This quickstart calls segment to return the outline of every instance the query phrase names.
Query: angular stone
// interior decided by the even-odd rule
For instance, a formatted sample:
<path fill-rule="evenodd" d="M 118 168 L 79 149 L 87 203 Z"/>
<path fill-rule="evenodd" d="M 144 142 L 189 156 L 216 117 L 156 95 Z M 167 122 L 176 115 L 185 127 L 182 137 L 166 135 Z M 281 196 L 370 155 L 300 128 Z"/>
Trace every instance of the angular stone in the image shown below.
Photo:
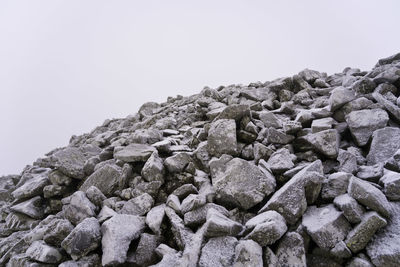
<path fill-rule="evenodd" d="M 351 90 L 348 89 L 344 87 L 337 87 L 332 91 L 329 99 L 330 109 L 332 112 L 338 109 L 344 105 L 345 104 L 355 99 L 355 93 Z"/>
<path fill-rule="evenodd" d="M 269 127 L 277 128 L 281 128 L 282 126 L 282 121 L 278 119 L 278 118 L 273 112 L 269 111 L 261 111 L 259 115 L 260 119 L 263 123 L 266 128 L 271 128 Z"/>
<path fill-rule="evenodd" d="M 23 184 L 18 187 L 17 189 L 12 192 L 12 196 L 17 200 L 34 197 L 35 196 L 41 195 L 43 191 L 43 189 L 47 184 L 48 186 L 50 182 L 48 178 L 48 172 L 43 172 L 45 173 L 41 173 L 37 174 Z"/>
<path fill-rule="evenodd" d="M 306 261 L 306 257 L 303 239 L 301 235 L 295 232 L 289 232 L 283 236 L 280 240 L 277 247 L 276 251 L 276 255 L 278 259 L 278 266 L 286 266 L 307 267 Z"/>
<path fill-rule="evenodd" d="M 274 193 L 265 206 L 260 209 L 259 214 L 267 210 L 274 210 L 280 213 L 285 219 L 287 223 L 291 225 L 295 224 L 305 211 L 307 207 L 307 203 L 311 203 L 315 201 L 320 192 L 323 180 L 326 179 L 321 175 L 323 174 L 321 161 L 317 160 L 304 168 L 299 172 L 278 190 Z"/>
<path fill-rule="evenodd" d="M 388 127 L 376 130 L 372 136 L 372 140 L 368 156 L 367 157 L 368 165 L 372 165 L 384 162 L 388 159 L 392 157 L 400 147 L 400 129 L 392 127 Z"/>
<path fill-rule="evenodd" d="M 396 104 L 389 100 L 383 95 L 377 91 L 377 92 L 372 93 L 373 98 L 386 109 L 386 111 L 390 113 L 390 115 L 396 119 L 398 121 L 400 121 L 400 107 L 396 105 Z M 379 86 L 377 89 L 378 90 Z"/>
<path fill-rule="evenodd" d="M 362 180 L 355 177 L 351 177 L 348 189 L 348 194 L 362 204 L 369 208 L 378 212 L 386 217 L 390 217 L 390 212 L 388 208 L 389 207 L 389 203 L 384 194 L 378 189 L 374 186 L 367 182 Z"/>
<path fill-rule="evenodd" d="M 132 254 L 128 256 L 127 263 L 132 265 L 135 266 L 149 266 L 158 262 L 158 258 L 155 251 L 156 249 L 160 244 L 160 242 L 161 238 L 158 236 L 145 233 L 144 233 L 140 235 L 140 239 L 138 245 L 136 249 Z"/>
<path fill-rule="evenodd" d="M 229 214 L 228 210 L 227 210 L 222 206 L 212 203 L 207 203 L 207 204 L 197 209 L 188 212 L 184 214 L 184 224 L 191 227 L 193 226 L 197 226 L 202 224 L 207 221 L 206 220 L 208 210 L 212 208 L 216 210 L 225 216 L 228 216 Z"/>
<path fill-rule="evenodd" d="M 56 246 L 59 246 L 61 242 L 65 239 L 74 228 L 74 227 L 68 220 L 64 219 L 53 219 L 47 226 L 44 231 L 43 236 L 43 240 L 48 244 Z"/>
<path fill-rule="evenodd" d="M 324 181 L 321 192 L 321 197 L 324 199 L 333 199 L 338 196 L 346 193 L 350 179 L 352 176 L 351 174 L 343 172 L 338 172 L 330 175 L 327 180 Z"/>
<path fill-rule="evenodd" d="M 226 171 L 221 175 L 212 177 L 212 182 L 217 194 L 216 197 L 218 201 L 245 209 L 248 209 L 259 203 L 274 190 L 276 183 L 274 177 L 270 174 L 266 172 L 262 172 L 257 166 L 247 161 L 237 158 L 235 158 L 226 164 Z"/>
<path fill-rule="evenodd" d="M 102 223 L 112 217 L 118 213 L 114 211 L 114 210 L 107 206 L 103 206 L 103 207 L 100 211 L 97 217 L 99 223 Z"/>
<path fill-rule="evenodd" d="M 56 168 L 66 175 L 73 178 L 79 179 L 83 179 L 85 176 L 84 165 L 87 159 L 83 153 L 79 148 L 73 147 L 68 147 L 58 151 L 51 156 L 52 160 L 54 160 Z"/>
<path fill-rule="evenodd" d="M 136 215 L 141 216 L 146 214 L 151 209 L 154 204 L 154 200 L 149 194 L 145 193 L 141 195 L 130 200 L 126 202 L 120 211 L 121 214 L 125 214 Z"/>
<path fill-rule="evenodd" d="M 237 145 L 236 128 L 236 124 L 234 120 L 230 119 L 223 119 L 221 120 L 217 120 L 212 123 L 208 132 L 207 147 L 208 152 L 211 156 L 215 156 L 219 157 L 223 154 L 237 155 Z"/>
<path fill-rule="evenodd" d="M 34 219 L 39 219 L 43 218 L 44 214 L 43 200 L 40 196 L 36 196 L 36 197 L 20 203 L 13 206 L 11 206 L 11 210 L 24 214 Z"/>
<path fill-rule="evenodd" d="M 229 267 L 233 265 L 235 254 L 235 248 L 238 242 L 236 238 L 229 236 L 224 237 L 220 237 L 210 238 L 208 242 L 204 246 L 202 249 L 200 258 L 199 263 L 199 267 Z"/>
<path fill-rule="evenodd" d="M 375 130 L 380 129 L 386 126 L 389 119 L 387 112 L 381 109 L 367 109 L 363 110 L 353 111 L 346 116 L 346 121 L 353 137 L 357 145 L 362 146 L 366 145 Z"/>
<path fill-rule="evenodd" d="M 198 192 L 197 188 L 194 185 L 190 184 L 186 184 L 184 185 L 183 185 L 173 191 L 172 194 L 177 196 L 179 199 L 183 199 L 187 197 L 188 195 L 193 194 L 197 194 Z"/>
<path fill-rule="evenodd" d="M 153 129 L 138 129 L 133 133 L 130 135 L 129 140 L 128 138 L 129 143 L 142 144 L 153 144 L 161 140 L 162 140 L 162 132 L 156 129 L 152 128 Z M 142 159 L 144 160 L 139 160 L 142 161 L 146 161 L 146 159 Z"/>
<path fill-rule="evenodd" d="M 83 191 L 87 191 L 91 186 L 96 186 L 105 196 L 110 196 L 118 189 L 119 181 L 121 178 L 121 172 L 115 166 L 109 165 L 104 165 L 104 166 L 96 170 L 93 174 L 88 177 L 82 185 L 79 190 Z"/>
<path fill-rule="evenodd" d="M 267 143 L 278 144 L 288 144 L 294 140 L 294 136 L 290 135 L 287 134 L 281 131 L 271 127 L 272 128 L 268 128 L 267 135 L 266 139 Z"/>
<path fill-rule="evenodd" d="M 400 200 L 400 173 L 389 171 L 385 171 L 385 173 L 383 177 L 379 180 L 379 183 L 383 185 L 383 192 L 389 200 L 393 201 L 397 201 Z"/>
<path fill-rule="evenodd" d="M 69 220 L 72 224 L 76 225 L 78 224 L 83 220 L 90 217 L 94 217 L 96 214 L 96 206 L 92 203 L 90 201 L 86 196 L 84 192 L 80 191 L 77 191 L 69 197 L 69 202 L 68 204 L 63 206 L 63 209 L 64 217 Z"/>
<path fill-rule="evenodd" d="M 101 264 L 100 257 L 96 254 L 91 254 L 91 255 L 84 257 L 83 257 L 79 260 L 75 261 L 73 260 L 64 262 L 59 265 L 59 267 L 89 267 L 94 266 L 92 267 L 97 267 L 101 266 Z"/>
<path fill-rule="evenodd" d="M 345 258 L 350 258 L 352 255 L 352 253 L 350 249 L 349 249 L 344 241 L 341 241 L 337 243 L 334 248 L 331 249 L 330 252 L 333 256 L 340 259 Z"/>
<path fill-rule="evenodd" d="M 230 105 L 225 107 L 222 111 L 216 118 L 214 122 L 221 119 L 230 120 L 240 121 L 243 117 L 248 116 L 250 116 L 250 109 L 249 105 L 243 104 L 232 104 Z"/>
<path fill-rule="evenodd" d="M 235 236 L 239 234 L 243 229 L 243 226 L 239 223 L 228 218 L 216 210 L 212 208 L 207 211 L 207 217 L 205 229 L 205 236 L 209 237 L 226 236 L 226 235 Z"/>
<path fill-rule="evenodd" d="M 336 129 L 329 129 L 331 130 L 326 130 L 311 134 L 301 137 L 300 139 L 304 140 L 316 151 L 329 158 L 334 158 L 335 160 L 338 155 L 339 149 L 339 147 L 340 137 Z"/>
<path fill-rule="evenodd" d="M 188 196 L 182 201 L 181 206 L 181 210 L 182 214 L 184 214 L 192 210 L 200 207 L 205 205 L 206 204 L 206 200 L 204 196 L 203 195 L 195 194 L 191 194 Z"/>
<path fill-rule="evenodd" d="M 184 225 L 183 220 L 178 216 L 174 210 L 168 207 L 165 207 L 165 213 L 167 216 L 171 225 L 171 230 L 175 241 L 178 247 L 182 250 L 184 249 L 186 245 L 190 243 L 194 234 L 192 230 Z"/>
<path fill-rule="evenodd" d="M 236 246 L 235 249 L 235 258 L 233 266 L 236 267 L 259 266 L 263 266 L 263 261 L 262 257 L 263 255 L 261 246 L 252 240 L 240 240 Z"/>
<path fill-rule="evenodd" d="M 50 198 L 62 196 L 68 194 L 68 187 L 64 186 L 56 185 L 48 185 L 43 188 L 43 192 L 44 198 Z"/>
<path fill-rule="evenodd" d="M 273 153 L 270 157 L 267 162 L 269 166 L 269 167 L 273 173 L 278 174 L 282 173 L 294 167 L 293 158 L 294 160 L 295 156 L 291 154 L 289 150 L 285 148 L 282 148 Z"/>
<path fill-rule="evenodd" d="M 378 182 L 379 178 L 381 178 L 382 177 L 384 173 L 383 164 L 379 163 L 371 166 L 359 166 L 358 172 L 357 172 L 356 176 L 361 179 L 373 182 Z"/>
<path fill-rule="evenodd" d="M 56 248 L 48 245 L 43 241 L 34 241 L 29 247 L 26 251 L 26 253 L 31 259 L 42 263 L 46 263 L 53 264 L 60 263 L 63 257 L 59 249 Z"/>
<path fill-rule="evenodd" d="M 350 248 L 353 253 L 356 253 L 364 249 L 377 230 L 387 225 L 387 221 L 383 218 L 377 213 L 373 211 L 374 212 L 369 212 L 365 213 L 363 217 L 361 222 L 352 230 L 350 232 L 347 237 L 345 241 L 346 245 Z"/>
<path fill-rule="evenodd" d="M 374 267 L 374 265 L 370 263 L 367 259 L 357 257 L 353 257 L 347 264 L 346 267 Z"/>
<path fill-rule="evenodd" d="M 326 249 L 330 249 L 334 247 L 337 243 L 343 240 L 351 229 L 350 225 L 344 216 L 335 208 L 333 204 L 330 204 L 324 207 L 318 208 L 315 206 L 310 206 L 307 210 L 303 217 L 302 223 L 306 229 L 307 232 L 316 244 L 321 248 Z"/>
<path fill-rule="evenodd" d="M 258 215 L 247 221 L 246 225 L 246 229 L 250 229 L 252 231 L 244 239 L 251 239 L 257 242 L 260 246 L 265 247 L 263 246 L 271 245 L 281 238 L 287 230 L 286 222 L 283 216 L 278 213 L 279 212 L 273 211 L 267 211 Z"/>
<path fill-rule="evenodd" d="M 315 133 L 326 130 L 331 129 L 333 125 L 337 123 L 335 120 L 329 117 L 327 118 L 317 119 L 312 121 L 311 127 L 312 133 Z"/>
<path fill-rule="evenodd" d="M 139 216 L 122 214 L 117 214 L 110 219 L 103 223 L 101 228 L 102 236 L 102 248 L 103 252 L 102 259 L 102 266 L 112 266 L 117 264 L 121 264 L 125 262 L 127 257 L 127 252 L 129 248 L 131 241 L 137 239 L 143 231 L 145 227 L 145 219 Z"/>
<path fill-rule="evenodd" d="M 160 235 L 161 233 L 161 225 L 165 215 L 165 204 L 161 204 L 152 208 L 147 214 L 145 222 L 149 227 L 155 234 Z"/>
<path fill-rule="evenodd" d="M 339 165 L 338 170 L 342 172 L 345 172 L 355 174 L 358 170 L 357 160 L 357 156 L 352 153 L 342 149 L 339 149 L 338 158 L 337 156 L 337 161 L 339 161 Z"/>
<path fill-rule="evenodd" d="M 158 153 L 153 153 L 150 157 L 146 162 L 141 172 L 142 177 L 147 181 L 149 182 L 154 181 L 164 181 L 164 167 L 162 159 L 158 156 Z"/>
<path fill-rule="evenodd" d="M 89 200 L 94 204 L 99 207 L 101 207 L 103 202 L 106 198 L 102 192 L 95 186 L 90 186 L 86 191 L 86 195 Z"/>
<path fill-rule="evenodd" d="M 343 194 L 343 195 L 338 196 L 334 199 L 334 203 L 342 212 L 343 210 L 343 214 L 350 223 L 357 223 L 361 222 L 361 219 L 365 211 L 365 210 L 355 199 L 351 197 L 347 194 Z"/>
<path fill-rule="evenodd" d="M 114 158 L 118 159 L 125 162 L 144 162 L 148 160 L 148 159 L 156 149 L 152 146 L 151 146 L 144 144 L 131 144 L 114 153 Z"/>
<path fill-rule="evenodd" d="M 188 165 L 191 161 L 191 157 L 189 153 L 183 152 L 182 152 L 174 155 L 165 159 L 164 164 L 168 171 L 168 172 L 173 173 L 178 173 L 183 172 Z"/>
<path fill-rule="evenodd" d="M 23 214 L 16 212 L 10 212 L 5 219 L 5 225 L 8 230 L 15 231 L 19 231 L 31 229 L 37 225 L 39 221 Z"/>
<path fill-rule="evenodd" d="M 88 218 L 79 223 L 63 241 L 60 246 L 73 258 L 71 259 L 77 260 L 81 258 L 97 248 L 99 246 L 101 239 L 101 234 L 100 225 L 96 218 Z"/>
<path fill-rule="evenodd" d="M 266 247 L 264 248 L 263 259 L 263 266 L 268 267 L 273 267 L 278 266 L 278 259 L 274 252 L 268 247 Z"/>

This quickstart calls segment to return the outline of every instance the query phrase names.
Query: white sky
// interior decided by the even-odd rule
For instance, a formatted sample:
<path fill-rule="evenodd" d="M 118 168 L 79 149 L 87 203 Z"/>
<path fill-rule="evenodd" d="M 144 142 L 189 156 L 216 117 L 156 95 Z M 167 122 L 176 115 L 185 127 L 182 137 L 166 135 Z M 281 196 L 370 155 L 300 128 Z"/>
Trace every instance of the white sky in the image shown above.
<path fill-rule="evenodd" d="M 352 0 L 332 1 L 316 0 L 294 1 L 180 0 L 141 1 L 27 0 L 0 0 L 0 174 L 19 173 L 23 167 L 54 148 L 67 145 L 71 135 L 88 132 L 108 118 L 123 117 L 135 113 L 143 102 L 151 101 L 164 102 L 168 96 L 197 94 L 205 85 L 213 87 L 235 83 L 248 83 L 254 81 L 265 81 L 284 76 L 290 76 L 307 67 L 330 73 L 342 71 L 347 65 L 367 70 L 371 69 L 378 59 L 400 52 L 400 0 L 382 1 Z"/>

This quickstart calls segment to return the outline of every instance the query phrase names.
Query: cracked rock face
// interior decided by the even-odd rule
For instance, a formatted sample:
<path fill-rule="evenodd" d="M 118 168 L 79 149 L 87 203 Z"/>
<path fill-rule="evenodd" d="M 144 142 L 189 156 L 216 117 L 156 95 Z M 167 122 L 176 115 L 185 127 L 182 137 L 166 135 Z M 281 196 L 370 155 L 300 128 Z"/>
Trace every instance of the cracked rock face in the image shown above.
<path fill-rule="evenodd" d="M 170 97 L 163 103 L 147 102 L 137 112 L 124 118 L 107 120 L 89 133 L 72 137 L 68 146 L 55 149 L 22 170 L 20 174 L 0 177 L 0 266 L 59 266 L 63 267 L 132 266 L 189 267 L 242 266 L 296 267 L 309 266 L 363 266 L 396 267 L 400 265 L 400 116 L 400 54 L 379 60 L 370 72 L 350 67 L 332 75 L 306 69 L 292 76 L 266 82 L 205 88 L 197 95 Z"/>

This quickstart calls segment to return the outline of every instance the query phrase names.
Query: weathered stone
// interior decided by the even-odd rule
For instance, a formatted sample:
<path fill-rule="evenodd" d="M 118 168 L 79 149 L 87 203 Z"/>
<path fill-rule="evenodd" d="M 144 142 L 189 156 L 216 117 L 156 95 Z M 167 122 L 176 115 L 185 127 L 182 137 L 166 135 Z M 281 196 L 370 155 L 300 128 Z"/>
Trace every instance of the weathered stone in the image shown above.
<path fill-rule="evenodd" d="M 43 218 L 44 214 L 43 199 L 39 196 L 37 196 L 33 198 L 15 205 L 11 206 L 11 210 L 27 215 L 32 218 L 35 219 L 39 219 Z"/>
<path fill-rule="evenodd" d="M 240 121 L 243 117 L 251 115 L 250 114 L 250 109 L 249 105 L 243 104 L 232 104 L 230 105 L 225 107 L 220 114 L 216 117 L 214 121 L 221 120 L 221 119 L 230 120 Z"/>
<path fill-rule="evenodd" d="M 226 235 L 235 236 L 240 233 L 243 229 L 243 226 L 239 223 L 232 220 L 228 218 L 216 210 L 212 208 L 207 211 L 207 217 L 205 229 L 205 236 L 210 237 L 224 236 Z"/>
<path fill-rule="evenodd" d="M 145 233 L 141 234 L 140 239 L 138 245 L 136 249 L 132 254 L 128 256 L 127 263 L 131 264 L 134 266 L 149 266 L 156 263 L 158 260 L 158 258 L 156 254 L 155 249 L 159 246 L 161 238 L 159 236 L 147 234 L 148 233 Z"/>
<path fill-rule="evenodd" d="M 373 267 L 375 266 L 366 259 L 357 257 L 353 257 L 347 264 L 346 267 Z"/>
<path fill-rule="evenodd" d="M 97 217 L 99 223 L 102 223 L 112 217 L 118 213 L 114 211 L 114 210 L 107 206 L 103 206 L 103 207 L 100 211 Z"/>
<path fill-rule="evenodd" d="M 343 214 L 350 223 L 357 223 L 361 222 L 361 219 L 365 211 L 365 210 L 355 199 L 351 197 L 347 194 L 343 194 L 343 195 L 338 196 L 334 199 L 334 203 L 342 212 L 343 210 Z"/>
<path fill-rule="evenodd" d="M 266 139 L 265 139 L 267 143 L 278 144 L 287 144 L 293 141 L 295 136 L 289 135 L 281 131 L 274 128 L 268 128 Z"/>
<path fill-rule="evenodd" d="M 149 194 L 145 193 L 141 195 L 130 200 L 126 202 L 120 211 L 121 214 L 125 214 L 136 215 L 141 216 L 146 214 L 151 209 L 154 204 L 154 200 Z"/>
<path fill-rule="evenodd" d="M 208 153 L 213 156 L 220 156 L 223 154 L 237 155 L 237 145 L 236 128 L 236 124 L 234 120 L 222 119 L 224 120 L 216 120 L 211 124 L 210 129 L 208 133 L 207 146 Z"/>
<path fill-rule="evenodd" d="M 367 157 L 368 165 L 372 165 L 383 162 L 392 157 L 399 148 L 400 150 L 400 129 L 392 127 L 388 127 L 376 130 L 372 136 L 372 140 L 368 156 Z"/>
<path fill-rule="evenodd" d="M 357 144 L 357 145 L 362 146 L 366 145 L 375 130 L 385 127 L 389 119 L 388 115 L 385 110 L 379 109 L 366 109 L 364 110 L 360 110 L 352 112 L 346 116 L 346 121 L 351 133 Z"/>
<path fill-rule="evenodd" d="M 164 164 L 168 171 L 168 172 L 173 173 L 179 173 L 185 170 L 185 169 L 191 161 L 190 153 L 182 152 L 174 155 L 165 159 Z"/>
<path fill-rule="evenodd" d="M 261 246 L 252 240 L 240 240 L 236 246 L 235 249 L 235 259 L 233 265 L 235 267 L 260 266 L 263 266 L 263 262 L 262 255 L 263 255 Z"/>
<path fill-rule="evenodd" d="M 304 244 L 303 239 L 299 233 L 293 232 L 289 232 L 283 236 L 280 240 L 276 251 L 276 255 L 278 259 L 278 266 L 288 266 L 305 267 L 307 266 L 306 262 L 306 258 Z"/>
<path fill-rule="evenodd" d="M 104 195 L 96 186 L 92 185 L 86 191 L 86 195 L 89 200 L 94 204 L 99 207 L 101 207 L 103 202 L 106 198 Z"/>
<path fill-rule="evenodd" d="M 74 228 L 74 227 L 68 220 L 64 219 L 53 219 L 47 226 L 44 231 L 43 234 L 43 240 L 48 244 L 56 246 L 59 246 L 61 242 L 65 239 Z"/>
<path fill-rule="evenodd" d="M 91 175 L 87 178 L 80 188 L 81 191 L 86 191 L 92 186 L 96 186 L 105 196 L 110 196 L 118 189 L 119 181 L 121 178 L 121 174 L 120 170 L 116 167 L 111 165 L 106 165 L 98 169 Z"/>
<path fill-rule="evenodd" d="M 86 196 L 84 192 L 80 191 L 77 191 L 69 197 L 69 202 L 68 204 L 63 206 L 63 209 L 64 217 L 70 221 L 74 225 L 78 224 L 83 220 L 90 217 L 94 217 L 96 214 L 96 206 L 92 203 L 90 201 Z"/>
<path fill-rule="evenodd" d="M 197 194 L 198 192 L 197 188 L 194 185 L 190 184 L 186 184 L 184 185 L 183 185 L 173 191 L 172 194 L 177 196 L 178 198 L 183 199 L 187 197 L 188 195 L 193 194 Z"/>
<path fill-rule="evenodd" d="M 181 210 L 182 214 L 184 214 L 192 210 L 200 207 L 205 205 L 206 204 L 206 200 L 204 196 L 203 195 L 195 194 L 191 194 L 188 196 L 182 201 L 181 206 Z"/>
<path fill-rule="evenodd" d="M 350 248 L 353 253 L 356 253 L 364 249 L 377 230 L 387 225 L 387 221 L 375 212 L 366 212 L 363 217 L 361 221 L 348 235 L 345 241 L 346 245 Z"/>
<path fill-rule="evenodd" d="M 350 249 L 349 249 L 344 241 L 340 241 L 330 250 L 330 254 L 331 254 L 335 257 L 340 259 L 343 258 L 350 258 L 352 255 L 352 253 Z"/>
<path fill-rule="evenodd" d="M 358 172 L 357 172 L 356 176 L 361 179 L 373 182 L 378 182 L 379 178 L 380 178 L 383 176 L 384 172 L 383 168 L 383 164 L 379 163 L 371 166 L 359 166 Z"/>
<path fill-rule="evenodd" d="M 332 129 L 333 125 L 335 125 L 337 122 L 333 119 L 329 117 L 327 118 L 317 119 L 312 121 L 311 127 L 312 133 L 316 133 L 322 131 L 330 129 Z"/>
<path fill-rule="evenodd" d="M 337 156 L 337 161 L 339 161 L 339 165 L 338 170 L 342 172 L 345 172 L 355 174 L 358 170 L 357 159 L 356 155 L 355 155 L 352 153 L 342 149 L 339 149 L 338 158 Z"/>
<path fill-rule="evenodd" d="M 338 156 L 339 148 L 340 137 L 336 129 L 329 129 L 331 130 L 326 130 L 311 134 L 309 134 L 300 138 L 300 139 L 305 141 L 306 142 L 316 151 L 329 158 L 336 158 Z"/>
<path fill-rule="evenodd" d="M 101 239 L 101 234 L 100 225 L 96 218 L 88 218 L 79 223 L 63 241 L 60 246 L 73 258 L 71 259 L 77 260 L 81 258 L 97 248 L 99 246 Z"/>
<path fill-rule="evenodd" d="M 282 173 L 294 167 L 294 165 L 293 161 L 295 158 L 295 156 L 291 154 L 289 150 L 285 148 L 282 148 L 273 153 L 270 157 L 267 162 L 272 172 L 278 174 Z"/>
<path fill-rule="evenodd" d="M 178 247 L 182 250 L 184 249 L 187 244 L 189 244 L 194 234 L 192 230 L 184 225 L 183 220 L 178 216 L 174 210 L 168 207 L 165 207 L 165 213 L 168 218 L 171 225 L 171 230 L 175 241 Z"/>
<path fill-rule="evenodd" d="M 389 200 L 393 201 L 397 201 L 400 200 L 400 173 L 390 171 L 386 170 L 384 175 L 379 181 L 379 183 L 383 185 L 383 192 Z"/>
<path fill-rule="evenodd" d="M 310 206 L 307 210 L 303 217 L 302 223 L 305 227 L 307 232 L 311 237 L 316 244 L 321 248 L 326 249 L 330 249 L 334 247 L 337 243 L 343 240 L 347 235 L 351 228 L 345 217 L 335 208 L 333 204 L 330 204 L 324 207 L 318 208 L 315 206 Z"/>
<path fill-rule="evenodd" d="M 138 129 L 128 137 L 130 138 L 128 139 L 129 143 L 142 144 L 153 144 L 161 140 L 162 140 L 162 132 L 159 130 L 153 128 L 151 129 Z M 142 161 L 147 161 L 145 160 L 139 160 Z"/>
<path fill-rule="evenodd" d="M 145 227 L 145 218 L 133 215 L 121 214 L 117 214 L 110 219 L 103 223 L 101 228 L 102 236 L 102 247 L 103 251 L 102 260 L 102 266 L 112 266 L 117 264 L 121 264 L 125 262 L 127 257 L 127 252 L 129 248 L 131 241 L 139 237 L 143 231 Z"/>
<path fill-rule="evenodd" d="M 143 144 L 131 144 L 114 153 L 115 158 L 125 162 L 144 162 L 148 160 L 148 159 L 156 149 L 152 146 L 147 145 Z"/>
<path fill-rule="evenodd" d="M 201 256 L 199 262 L 199 267 L 229 267 L 233 265 L 235 254 L 235 248 L 238 242 L 236 238 L 229 236 L 225 237 L 220 237 L 210 238 L 208 242 L 204 246 L 201 252 Z"/>
<path fill-rule="evenodd" d="M 211 208 L 216 210 L 225 216 L 228 216 L 229 214 L 228 210 L 227 210 L 222 206 L 212 203 L 207 203 L 207 204 L 201 207 L 194 210 L 188 212 L 184 214 L 184 221 L 185 225 L 190 226 L 195 226 L 200 225 L 206 222 L 207 212 Z"/>
<path fill-rule="evenodd" d="M 263 266 L 268 267 L 273 267 L 278 266 L 278 259 L 274 252 L 268 247 L 266 247 L 264 248 L 263 257 Z"/>
<path fill-rule="evenodd" d="M 161 225 L 165 215 L 165 204 L 162 204 L 154 207 L 147 213 L 145 222 L 154 233 L 159 235 L 160 233 L 161 235 Z"/>
<path fill-rule="evenodd" d="M 12 196 L 17 200 L 26 198 L 30 198 L 36 196 L 41 195 L 43 191 L 43 189 L 47 184 L 48 186 L 50 182 L 48 178 L 48 171 L 45 172 L 37 174 L 23 184 L 18 186 L 18 188 L 12 192 Z"/>
<path fill-rule="evenodd" d="M 338 172 L 330 175 L 327 180 L 325 180 L 322 186 L 321 195 L 322 199 L 332 199 L 347 192 L 349 181 L 352 176 L 351 174 L 343 172 Z"/>
<path fill-rule="evenodd" d="M 100 267 L 101 265 L 100 257 L 96 254 L 91 254 L 91 255 L 83 257 L 80 259 L 76 261 L 74 260 L 64 262 L 59 265 L 59 267 Z"/>
<path fill-rule="evenodd" d="M 259 203 L 274 190 L 276 183 L 274 177 L 270 174 L 262 171 L 255 165 L 239 158 L 235 158 L 227 163 L 225 172 L 223 174 L 216 176 L 212 176 L 213 185 L 216 191 L 216 197 L 218 201 L 245 209 L 248 209 Z"/>
<path fill-rule="evenodd" d="M 63 257 L 59 249 L 56 248 L 48 245 L 43 241 L 34 241 L 26 251 L 26 254 L 33 260 L 44 263 L 48 263 L 53 264 L 60 263 Z"/>
<path fill-rule="evenodd" d="M 246 228 L 252 231 L 244 238 L 251 239 L 255 241 L 263 247 L 269 245 L 271 245 L 280 239 L 287 230 L 286 222 L 283 216 L 278 213 L 279 212 L 273 211 L 267 211 L 260 214 L 247 221 Z"/>
<path fill-rule="evenodd" d="M 162 159 L 158 156 L 158 153 L 154 152 L 146 162 L 141 172 L 142 177 L 147 181 L 149 182 L 154 181 L 164 181 L 164 167 Z"/>
<path fill-rule="evenodd" d="M 85 176 L 84 168 L 84 164 L 86 160 L 86 158 L 82 151 L 78 148 L 74 147 L 68 147 L 64 149 L 59 151 L 58 151 L 51 156 L 52 160 L 54 160 L 56 168 L 66 175 L 73 178 L 79 179 L 83 179 Z"/>
<path fill-rule="evenodd" d="M 330 109 L 331 111 L 335 111 L 341 107 L 345 104 L 355 99 L 355 93 L 352 91 L 346 88 L 342 87 L 337 87 L 332 91 L 329 99 Z"/>
<path fill-rule="evenodd" d="M 260 120 L 265 124 L 263 125 L 267 128 L 273 127 L 274 128 L 281 128 L 282 126 L 282 121 L 278 119 L 278 118 L 273 112 L 269 111 L 263 111 L 259 113 Z"/>
<path fill-rule="evenodd" d="M 389 207 L 389 203 L 384 194 L 378 189 L 366 181 L 364 181 L 355 177 L 351 177 L 349 185 L 348 190 L 349 195 L 365 206 L 380 213 L 381 214 L 386 217 L 390 217 L 390 212 L 388 208 Z"/>

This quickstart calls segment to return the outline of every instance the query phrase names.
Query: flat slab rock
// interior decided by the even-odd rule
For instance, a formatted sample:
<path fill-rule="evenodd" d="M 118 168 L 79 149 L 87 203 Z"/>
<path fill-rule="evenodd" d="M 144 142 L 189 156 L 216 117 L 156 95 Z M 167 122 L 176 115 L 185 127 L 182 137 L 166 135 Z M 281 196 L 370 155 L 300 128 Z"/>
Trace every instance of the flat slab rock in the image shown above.
<path fill-rule="evenodd" d="M 125 162 L 146 162 L 153 152 L 157 150 L 152 146 L 144 144 L 131 144 L 113 154 L 115 158 Z"/>

